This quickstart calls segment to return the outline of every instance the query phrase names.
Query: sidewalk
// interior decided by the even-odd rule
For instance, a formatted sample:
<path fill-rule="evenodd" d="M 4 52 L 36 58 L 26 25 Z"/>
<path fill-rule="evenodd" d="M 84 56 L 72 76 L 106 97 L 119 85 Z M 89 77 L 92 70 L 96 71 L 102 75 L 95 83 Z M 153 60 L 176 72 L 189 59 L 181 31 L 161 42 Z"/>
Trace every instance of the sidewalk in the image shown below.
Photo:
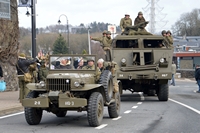
<path fill-rule="evenodd" d="M 23 111 L 23 108 L 21 104 L 18 100 L 19 96 L 19 91 L 11 91 L 9 92 L 0 92 L 0 116 L 5 115 L 12 113 L 19 112 L 19 111 Z"/>

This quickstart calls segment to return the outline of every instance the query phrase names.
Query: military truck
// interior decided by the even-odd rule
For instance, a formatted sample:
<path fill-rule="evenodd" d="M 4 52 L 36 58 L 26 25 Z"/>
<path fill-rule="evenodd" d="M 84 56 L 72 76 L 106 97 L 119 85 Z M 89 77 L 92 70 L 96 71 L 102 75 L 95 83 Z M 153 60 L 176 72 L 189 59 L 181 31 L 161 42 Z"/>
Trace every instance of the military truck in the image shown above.
<path fill-rule="evenodd" d="M 142 92 L 145 94 L 153 96 L 157 94 L 159 101 L 168 101 L 168 91 L 169 87 L 168 84 L 168 80 L 170 80 L 172 76 L 171 68 L 173 53 L 173 48 L 169 48 L 165 42 L 163 37 L 158 35 L 153 35 L 149 33 L 141 32 L 134 31 L 135 35 L 129 35 L 130 31 L 126 31 L 120 35 L 119 35 L 114 38 L 112 45 L 112 56 L 113 60 L 119 65 L 119 69 L 117 69 L 117 79 L 121 81 L 123 90 L 129 90 L 133 93 L 134 92 Z"/>
<path fill-rule="evenodd" d="M 79 112 L 83 111 L 87 111 L 87 115 L 88 121 L 90 126 L 99 126 L 102 121 L 104 113 L 104 106 L 108 106 L 108 111 L 110 118 L 115 118 L 119 116 L 120 110 L 120 101 L 119 86 L 120 82 L 116 79 L 115 72 L 115 63 L 109 62 L 104 67 L 103 71 L 99 70 L 96 65 L 96 55 L 49 55 L 49 73 L 45 81 L 41 81 L 40 83 L 30 83 L 26 85 L 31 91 L 27 96 L 22 102 L 23 107 L 24 105 L 25 117 L 26 120 L 29 125 L 36 125 L 40 123 L 42 116 L 44 110 L 50 112 L 54 114 L 58 117 L 65 117 L 68 111 L 75 111 Z M 83 61 L 81 67 L 78 65 L 81 59 Z"/>

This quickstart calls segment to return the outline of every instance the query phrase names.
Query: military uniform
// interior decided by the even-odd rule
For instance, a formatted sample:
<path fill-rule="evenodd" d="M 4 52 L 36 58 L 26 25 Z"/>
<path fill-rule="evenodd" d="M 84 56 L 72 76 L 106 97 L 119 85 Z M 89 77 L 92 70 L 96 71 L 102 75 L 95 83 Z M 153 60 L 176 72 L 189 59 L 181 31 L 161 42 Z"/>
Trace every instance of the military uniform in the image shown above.
<path fill-rule="evenodd" d="M 101 37 L 92 37 L 91 40 L 97 41 L 101 43 L 103 43 L 103 39 L 107 36 L 104 36 L 105 33 L 106 35 L 107 31 L 105 29 L 102 34 L 103 34 L 103 36 Z M 101 46 L 102 46 L 102 45 L 101 44 Z"/>
<path fill-rule="evenodd" d="M 37 63 L 37 59 L 29 60 L 27 60 L 25 54 L 21 53 L 20 55 L 19 53 L 19 58 L 16 68 L 17 66 L 18 79 L 20 91 L 19 94 L 19 99 L 21 103 L 23 98 L 24 99 L 26 96 L 30 91 L 26 86 L 29 82 L 25 82 L 24 79 L 24 74 L 28 72 L 29 72 L 29 67 L 30 65 L 35 63 L 36 61 Z"/>
<path fill-rule="evenodd" d="M 45 65 L 45 61 L 41 61 L 41 66 L 39 70 L 39 73 L 40 81 L 45 81 L 48 74 L 48 70 L 49 71 L 47 67 Z"/>
<path fill-rule="evenodd" d="M 95 65 L 93 64 L 91 67 L 89 64 L 90 60 L 91 61 L 94 63 L 94 59 L 92 57 L 87 59 L 88 65 L 83 67 L 82 69 L 85 70 L 95 70 Z"/>
<path fill-rule="evenodd" d="M 120 27 L 122 32 L 124 32 L 125 28 L 128 26 L 132 26 L 132 19 L 131 18 L 127 18 L 125 17 L 121 19 L 120 22 Z M 130 16 L 128 14 L 125 14 L 125 16 L 127 15 Z"/>
<path fill-rule="evenodd" d="M 146 21 L 144 17 L 142 16 L 142 18 L 139 17 L 139 15 L 144 15 L 143 14 L 142 12 L 139 12 L 137 17 L 136 17 L 134 21 L 134 25 L 136 25 Z M 145 27 L 147 26 L 145 25 L 141 28 L 142 27 L 138 28 L 138 31 L 146 31 Z"/>
<path fill-rule="evenodd" d="M 112 41 L 111 37 L 108 37 L 108 36 L 104 38 L 103 43 L 103 48 L 105 52 L 106 61 L 110 61 L 111 59 L 111 55 L 110 51 L 111 53 L 110 49 L 112 42 Z M 111 35 L 111 32 L 109 31 L 108 30 L 107 35 Z"/>
<path fill-rule="evenodd" d="M 173 36 L 172 38 L 171 33 L 170 31 L 165 32 L 168 34 L 169 32 L 171 34 L 169 36 L 166 36 L 166 40 L 168 41 L 170 49 L 171 48 L 173 48 Z"/>

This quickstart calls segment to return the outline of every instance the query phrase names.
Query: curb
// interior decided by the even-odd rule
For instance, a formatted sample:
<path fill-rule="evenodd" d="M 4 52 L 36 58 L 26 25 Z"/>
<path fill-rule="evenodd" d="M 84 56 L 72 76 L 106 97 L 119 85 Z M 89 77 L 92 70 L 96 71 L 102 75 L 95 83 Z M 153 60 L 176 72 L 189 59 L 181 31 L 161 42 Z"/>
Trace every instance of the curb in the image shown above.
<path fill-rule="evenodd" d="M 18 107 L 13 107 L 6 109 L 0 110 L 0 116 L 2 116 L 10 114 L 19 112 L 24 111 L 24 107 L 22 106 L 16 106 Z"/>

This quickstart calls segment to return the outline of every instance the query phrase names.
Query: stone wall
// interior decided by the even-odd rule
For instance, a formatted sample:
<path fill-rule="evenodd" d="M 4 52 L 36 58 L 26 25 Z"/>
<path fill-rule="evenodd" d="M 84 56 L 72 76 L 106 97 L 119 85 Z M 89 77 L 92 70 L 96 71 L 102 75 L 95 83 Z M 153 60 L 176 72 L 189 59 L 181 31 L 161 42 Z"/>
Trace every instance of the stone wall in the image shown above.
<path fill-rule="evenodd" d="M 17 76 L 16 65 L 18 57 L 17 55 L 18 53 L 18 48 L 19 44 L 18 42 L 19 34 L 18 17 L 17 0 L 10 0 L 10 9 L 11 19 L 0 19 L 0 64 L 2 68 L 4 80 L 5 80 L 7 86 L 6 91 L 11 91 L 18 90 L 18 80 Z"/>
<path fill-rule="evenodd" d="M 181 69 L 176 71 L 178 72 L 176 73 L 180 73 L 181 74 L 181 78 L 194 78 L 195 76 L 195 70 L 193 69 Z"/>

